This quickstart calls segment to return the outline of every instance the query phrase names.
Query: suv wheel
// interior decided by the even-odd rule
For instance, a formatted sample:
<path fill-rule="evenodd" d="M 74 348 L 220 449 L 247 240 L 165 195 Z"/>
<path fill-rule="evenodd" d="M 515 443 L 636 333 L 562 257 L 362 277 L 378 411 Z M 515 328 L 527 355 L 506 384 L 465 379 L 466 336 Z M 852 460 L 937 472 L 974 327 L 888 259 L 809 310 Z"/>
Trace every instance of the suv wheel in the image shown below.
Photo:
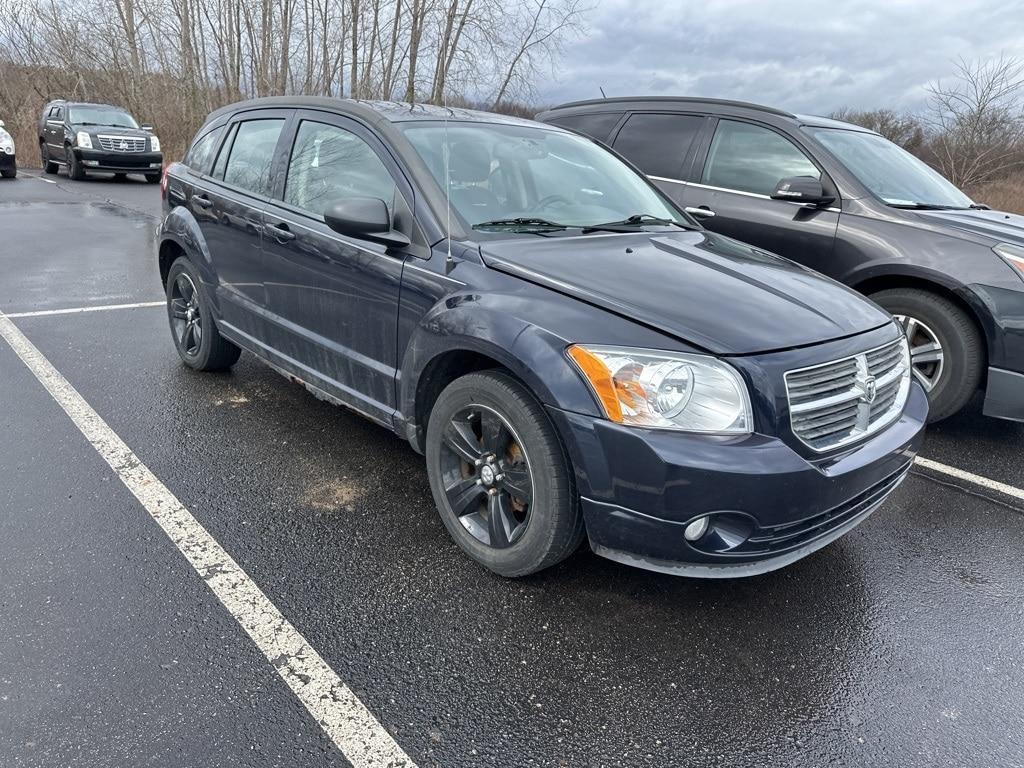
<path fill-rule="evenodd" d="M 74 152 L 70 146 L 66 146 L 65 150 L 66 156 L 66 161 L 69 177 L 74 180 L 80 180 L 85 179 L 86 174 Z"/>
<path fill-rule="evenodd" d="M 214 371 L 228 369 L 238 361 L 241 349 L 221 336 L 213 319 L 211 306 L 194 265 L 185 257 L 179 257 L 172 265 L 168 274 L 166 292 L 168 315 L 172 334 L 178 354 L 186 365 L 199 371 Z"/>
<path fill-rule="evenodd" d="M 583 538 L 583 523 L 576 499 L 571 469 L 555 430 L 540 404 L 520 383 L 504 373 L 489 371 L 459 377 L 441 393 L 429 417 L 426 442 L 426 457 L 431 489 L 444 524 L 459 546 L 472 558 L 494 572 L 507 577 L 523 576 L 552 566 L 574 552 Z"/>
<path fill-rule="evenodd" d="M 968 402 L 980 385 L 984 369 L 985 355 L 981 334 L 972 319 L 956 305 L 944 297 L 924 289 L 886 289 L 869 297 L 892 314 L 904 327 L 911 349 L 911 362 L 914 376 L 927 392 L 930 405 L 929 422 L 935 422 L 952 416 Z"/>
<path fill-rule="evenodd" d="M 160 183 L 162 175 L 160 172 L 155 174 L 146 174 L 145 177 L 146 182 L 150 184 L 155 184 Z"/>
<path fill-rule="evenodd" d="M 45 174 L 57 174 L 58 170 L 58 163 L 52 160 L 50 156 L 49 146 L 45 142 L 40 145 L 41 160 Z"/>

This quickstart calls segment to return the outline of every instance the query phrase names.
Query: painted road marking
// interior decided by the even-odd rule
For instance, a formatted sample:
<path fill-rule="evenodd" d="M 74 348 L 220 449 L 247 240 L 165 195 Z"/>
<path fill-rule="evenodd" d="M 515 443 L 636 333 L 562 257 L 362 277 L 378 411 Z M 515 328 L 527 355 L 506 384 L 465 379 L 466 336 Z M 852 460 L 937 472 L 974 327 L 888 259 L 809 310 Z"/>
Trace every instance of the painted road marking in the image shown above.
<path fill-rule="evenodd" d="M 0 313 L 0 334 L 177 547 L 235 619 L 241 625 L 313 717 L 355 768 L 417 768 L 411 758 L 404 752 L 374 716 L 232 558 L 39 351 L 5 314 Z"/>
<path fill-rule="evenodd" d="M 1017 499 L 1024 500 L 1024 490 L 963 470 L 953 467 L 920 456 L 915 460 L 918 465 L 927 469 L 938 472 L 987 489 L 992 490 Z"/>
<path fill-rule="evenodd" d="M 166 300 L 148 302 L 80 307 L 49 310 L 29 311 L 5 314 L 9 318 L 23 318 L 73 314 L 102 311 L 157 307 L 166 306 Z"/>
<path fill-rule="evenodd" d="M 52 184 L 56 184 L 58 183 L 54 180 L 49 179 L 39 176 L 32 176 L 32 178 L 34 178 L 40 181 L 41 181 Z"/>

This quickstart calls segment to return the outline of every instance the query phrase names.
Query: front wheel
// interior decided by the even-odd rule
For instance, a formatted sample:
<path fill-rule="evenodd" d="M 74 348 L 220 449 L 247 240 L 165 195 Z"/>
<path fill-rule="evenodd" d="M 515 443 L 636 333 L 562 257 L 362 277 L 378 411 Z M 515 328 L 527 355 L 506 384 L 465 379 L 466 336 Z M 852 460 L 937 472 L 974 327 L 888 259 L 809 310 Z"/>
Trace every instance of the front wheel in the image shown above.
<path fill-rule="evenodd" d="M 930 405 L 929 422 L 933 423 L 954 415 L 968 402 L 980 385 L 984 371 L 985 353 L 982 337 L 975 323 L 961 308 L 945 297 L 927 290 L 911 288 L 885 289 L 869 297 L 894 316 L 903 327 L 909 342 L 913 375 L 926 391 Z"/>
<path fill-rule="evenodd" d="M 16 166 L 11 168 L 5 169 L 0 170 L 0 174 L 4 178 L 16 178 L 17 174 L 17 170 Z"/>
<path fill-rule="evenodd" d="M 187 257 L 181 256 L 173 263 L 168 274 L 166 289 L 167 309 L 172 334 L 178 354 L 186 365 L 199 371 L 215 371 L 229 369 L 240 357 L 240 348 L 221 336 L 214 322 L 212 308 L 203 287 L 197 270 Z"/>
<path fill-rule="evenodd" d="M 65 150 L 66 156 L 66 161 L 69 177 L 74 180 L 81 180 L 85 179 L 86 175 L 81 163 L 70 146 L 67 146 Z"/>
<path fill-rule="evenodd" d="M 554 565 L 572 553 L 582 541 L 583 528 L 570 465 L 556 433 L 543 408 L 525 387 L 508 375 L 494 370 L 466 375 L 450 384 L 440 395 L 430 415 L 426 441 L 426 457 L 431 489 L 441 517 L 452 538 L 470 557 L 492 571 L 506 577 L 524 576 Z"/>
<path fill-rule="evenodd" d="M 160 172 L 155 174 L 146 174 L 145 177 L 146 182 L 150 184 L 158 184 L 161 180 L 161 176 Z"/>

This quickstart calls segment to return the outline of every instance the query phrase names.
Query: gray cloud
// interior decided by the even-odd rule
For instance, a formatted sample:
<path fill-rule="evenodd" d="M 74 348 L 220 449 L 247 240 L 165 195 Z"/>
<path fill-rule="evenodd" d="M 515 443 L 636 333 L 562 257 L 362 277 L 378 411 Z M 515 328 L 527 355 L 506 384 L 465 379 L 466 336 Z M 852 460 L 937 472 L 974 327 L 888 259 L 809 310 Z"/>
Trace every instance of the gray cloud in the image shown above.
<path fill-rule="evenodd" d="M 1024 57 L 1024 3 L 986 0 L 857 0 L 839 3 L 769 2 L 762 0 L 675 0 L 671 2 L 646 2 L 642 0 L 603 0 L 589 16 L 589 31 L 567 47 L 554 81 L 537 95 L 546 103 L 600 96 L 599 85 L 610 95 L 692 95 L 749 100 L 801 112 L 826 113 L 843 106 L 858 108 L 887 107 L 917 109 L 924 104 L 928 82 L 951 75 L 955 58 L 991 58 L 1003 53 Z"/>

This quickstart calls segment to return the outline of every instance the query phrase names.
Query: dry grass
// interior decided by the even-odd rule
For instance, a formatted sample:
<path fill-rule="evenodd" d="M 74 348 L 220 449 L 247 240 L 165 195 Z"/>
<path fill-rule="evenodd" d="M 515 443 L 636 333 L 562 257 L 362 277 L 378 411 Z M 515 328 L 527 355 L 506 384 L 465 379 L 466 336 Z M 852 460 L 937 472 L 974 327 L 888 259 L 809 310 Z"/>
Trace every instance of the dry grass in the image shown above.
<path fill-rule="evenodd" d="M 986 204 L 994 209 L 1019 214 L 1024 214 L 1024 173 L 1019 173 L 1004 179 L 989 182 L 967 191 L 975 201 Z"/>

